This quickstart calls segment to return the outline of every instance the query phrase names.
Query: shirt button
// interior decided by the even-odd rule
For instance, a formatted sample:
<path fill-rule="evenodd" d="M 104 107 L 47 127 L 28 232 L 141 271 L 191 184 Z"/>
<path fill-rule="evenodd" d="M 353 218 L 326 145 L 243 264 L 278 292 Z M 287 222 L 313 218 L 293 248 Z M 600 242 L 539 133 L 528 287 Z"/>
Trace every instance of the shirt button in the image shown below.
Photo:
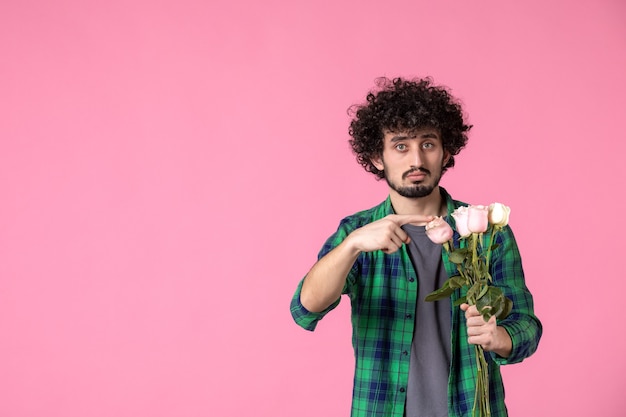
<path fill-rule="evenodd" d="M 405 316 L 405 318 L 409 319 L 413 316 L 411 314 L 407 313 Z"/>
<path fill-rule="evenodd" d="M 408 354 L 408 353 L 406 350 L 402 352 L 402 355 L 407 356 Z"/>
<path fill-rule="evenodd" d="M 415 278 L 413 277 L 409 277 L 409 282 L 414 282 L 415 280 Z"/>
<path fill-rule="evenodd" d="M 404 389 L 403 387 L 398 390 L 403 393 L 405 392 L 405 387 Z"/>

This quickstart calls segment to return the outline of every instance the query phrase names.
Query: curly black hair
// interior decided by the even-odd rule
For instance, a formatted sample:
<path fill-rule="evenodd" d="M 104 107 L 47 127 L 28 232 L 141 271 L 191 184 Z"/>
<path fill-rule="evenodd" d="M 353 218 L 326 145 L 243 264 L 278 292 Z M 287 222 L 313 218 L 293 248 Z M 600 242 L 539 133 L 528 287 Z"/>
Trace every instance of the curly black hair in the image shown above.
<path fill-rule="evenodd" d="M 348 111 L 352 119 L 349 130 L 351 147 L 359 163 L 365 170 L 374 174 L 380 179 L 384 178 L 384 172 L 377 169 L 370 160 L 382 155 L 384 130 L 395 132 L 408 131 L 426 127 L 432 127 L 440 130 L 444 149 L 450 153 L 450 158 L 441 171 L 444 172 L 455 164 L 454 158 L 467 143 L 467 132 L 473 127 L 465 123 L 461 106 L 445 87 L 433 85 L 432 79 L 428 77 L 409 80 L 398 78 L 390 79 L 383 77 L 376 79 L 377 90 L 369 93 L 364 104 L 351 106 Z"/>

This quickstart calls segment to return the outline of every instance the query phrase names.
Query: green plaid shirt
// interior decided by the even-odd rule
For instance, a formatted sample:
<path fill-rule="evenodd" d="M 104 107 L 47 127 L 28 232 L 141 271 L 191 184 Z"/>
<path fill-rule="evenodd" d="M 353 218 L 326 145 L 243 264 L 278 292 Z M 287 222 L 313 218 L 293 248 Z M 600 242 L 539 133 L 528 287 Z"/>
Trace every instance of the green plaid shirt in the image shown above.
<path fill-rule="evenodd" d="M 361 253 L 348 275 L 343 292 L 351 299 L 352 339 L 356 362 L 351 417 L 403 417 L 409 373 L 409 356 L 402 352 L 410 352 L 414 330 L 418 280 L 406 247 L 392 254 L 386 254 L 381 251 Z M 490 376 L 490 397 L 492 417 L 507 416 L 500 365 L 518 363 L 535 352 L 542 332 L 542 325 L 533 312 L 533 299 L 525 284 L 520 254 L 511 229 L 507 227 L 498 235 L 497 242 L 500 246 L 492 253 L 491 273 L 494 282 L 513 302 L 513 310 L 506 319 L 498 322 L 511 336 L 513 349 L 509 357 L 505 359 L 490 352 L 486 353 Z M 474 347 L 468 343 L 464 313 L 457 307 L 451 307 L 451 350 L 452 356 L 448 386 L 448 408 L 450 417 L 471 416 L 474 401 L 476 364 Z M 356 229 L 394 213 L 388 197 L 384 202 L 373 208 L 357 213 L 342 220 L 336 233 L 327 240 L 319 254 L 320 259 Z M 340 299 L 323 312 L 317 313 L 310 312 L 300 304 L 301 280 L 291 302 L 291 312 L 296 323 L 305 329 L 313 331 L 320 320 L 340 303 Z M 466 204 L 452 199 L 444 189 L 440 188 L 450 214 L 458 207 Z M 456 275 L 456 266 L 448 261 L 445 249 L 442 255 L 448 276 Z M 462 295 L 458 290 L 452 297 L 452 303 Z M 446 219 L 454 227 L 452 215 Z M 458 246 L 458 236 L 455 232 L 455 246 Z"/>

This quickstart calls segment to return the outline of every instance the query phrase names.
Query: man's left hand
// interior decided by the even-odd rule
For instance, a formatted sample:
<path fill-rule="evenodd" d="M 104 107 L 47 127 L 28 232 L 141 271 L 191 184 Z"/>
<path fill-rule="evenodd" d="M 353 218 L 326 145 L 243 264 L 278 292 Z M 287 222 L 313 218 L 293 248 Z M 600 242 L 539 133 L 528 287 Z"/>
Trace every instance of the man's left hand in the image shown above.
<path fill-rule="evenodd" d="M 481 314 L 477 310 L 476 306 L 469 306 L 467 303 L 460 306 L 465 313 L 467 328 L 468 343 L 472 344 L 481 345 L 485 351 L 492 351 L 500 356 L 505 358 L 510 355 L 512 348 L 512 341 L 507 331 L 502 327 L 497 325 L 497 321 L 495 316 L 490 317 L 489 321 L 485 321 Z"/>

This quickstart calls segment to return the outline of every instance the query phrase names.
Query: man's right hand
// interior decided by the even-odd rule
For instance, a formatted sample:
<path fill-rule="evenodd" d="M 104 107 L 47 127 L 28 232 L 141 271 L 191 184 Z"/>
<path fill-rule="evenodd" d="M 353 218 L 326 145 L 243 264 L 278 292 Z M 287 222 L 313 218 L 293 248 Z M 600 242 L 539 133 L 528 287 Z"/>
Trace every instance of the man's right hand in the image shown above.
<path fill-rule="evenodd" d="M 435 216 L 413 215 L 389 215 L 384 218 L 366 225 L 350 233 L 341 243 L 319 260 L 311 269 L 304 280 L 300 297 L 302 305 L 311 312 L 319 312 L 325 309 L 340 297 L 347 275 L 360 253 L 381 250 L 388 254 L 396 252 L 402 245 L 409 242 L 410 238 L 400 227 L 407 224 L 423 225 L 432 220 Z"/>
<path fill-rule="evenodd" d="M 435 218 L 433 216 L 415 215 L 400 215 L 392 214 L 353 231 L 345 240 L 346 245 L 360 252 L 370 252 L 380 250 L 388 254 L 396 252 L 402 245 L 411 242 L 407 233 L 400 227 L 406 224 L 424 225 Z"/>

